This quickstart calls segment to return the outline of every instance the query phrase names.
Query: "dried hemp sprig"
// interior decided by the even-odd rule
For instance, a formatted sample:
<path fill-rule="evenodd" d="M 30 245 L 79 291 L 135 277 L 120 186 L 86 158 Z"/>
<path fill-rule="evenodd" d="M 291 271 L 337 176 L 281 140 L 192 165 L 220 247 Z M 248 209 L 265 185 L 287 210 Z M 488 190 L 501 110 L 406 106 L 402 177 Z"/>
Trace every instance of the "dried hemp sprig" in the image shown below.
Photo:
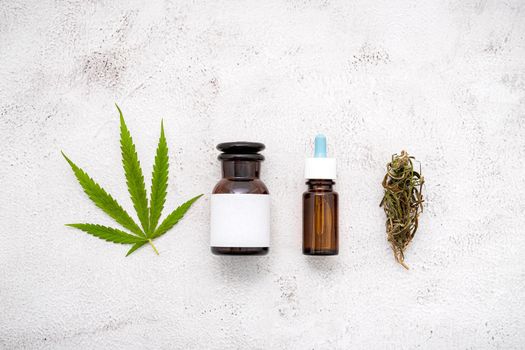
<path fill-rule="evenodd" d="M 390 163 L 387 164 L 387 172 L 383 180 L 382 185 L 384 189 L 384 196 L 380 204 L 383 208 L 387 217 L 386 224 L 387 238 L 391 245 L 396 261 L 408 270 L 408 266 L 404 262 L 404 251 L 413 238 L 418 228 L 418 219 L 419 215 L 423 210 L 423 203 L 422 188 L 425 180 L 421 174 L 421 168 L 418 172 L 414 170 L 413 162 L 414 157 L 410 156 L 406 151 L 402 151 L 400 155 L 394 154 Z"/>

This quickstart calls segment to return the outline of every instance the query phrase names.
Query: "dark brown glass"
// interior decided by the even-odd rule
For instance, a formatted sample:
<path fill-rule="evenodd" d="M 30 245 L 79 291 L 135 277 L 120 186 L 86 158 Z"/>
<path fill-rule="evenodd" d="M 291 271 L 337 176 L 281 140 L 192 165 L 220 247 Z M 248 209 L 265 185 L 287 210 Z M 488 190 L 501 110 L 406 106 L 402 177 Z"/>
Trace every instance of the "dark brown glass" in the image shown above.
<path fill-rule="evenodd" d="M 308 255 L 338 255 L 338 194 L 332 190 L 335 182 L 331 180 L 308 180 L 306 184 L 308 185 L 308 189 L 303 195 L 303 254 Z"/>
<path fill-rule="evenodd" d="M 217 184 L 213 190 L 212 194 L 270 194 L 264 183 L 259 179 L 260 167 L 260 160 L 236 159 L 224 159 L 222 162 L 222 178 Z M 268 253 L 269 247 L 212 247 L 211 248 L 212 253 L 218 255 L 264 255 Z"/>

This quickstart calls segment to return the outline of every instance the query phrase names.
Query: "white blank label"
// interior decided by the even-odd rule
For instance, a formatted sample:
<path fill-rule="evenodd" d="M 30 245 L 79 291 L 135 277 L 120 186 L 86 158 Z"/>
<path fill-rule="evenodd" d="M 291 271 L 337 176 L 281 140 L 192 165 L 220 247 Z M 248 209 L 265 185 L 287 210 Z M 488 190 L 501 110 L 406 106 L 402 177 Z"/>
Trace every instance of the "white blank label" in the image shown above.
<path fill-rule="evenodd" d="M 211 199 L 211 234 L 210 245 L 214 247 L 269 247 L 270 239 L 270 196 L 259 194 L 212 194 Z"/>

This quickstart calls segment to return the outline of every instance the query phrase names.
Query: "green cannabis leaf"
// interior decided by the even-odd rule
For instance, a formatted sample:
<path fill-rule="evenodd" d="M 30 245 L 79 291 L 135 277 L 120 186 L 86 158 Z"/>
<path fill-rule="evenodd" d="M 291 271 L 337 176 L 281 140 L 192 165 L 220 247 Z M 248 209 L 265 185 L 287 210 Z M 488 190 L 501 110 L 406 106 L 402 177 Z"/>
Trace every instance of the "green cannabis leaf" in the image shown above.
<path fill-rule="evenodd" d="M 75 164 L 62 152 L 62 154 L 71 167 L 79 183 L 89 198 L 102 210 L 129 232 L 118 229 L 100 225 L 83 223 L 67 224 L 67 226 L 76 228 L 101 239 L 118 244 L 133 244 L 126 256 L 148 243 L 158 256 L 158 251 L 152 241 L 164 234 L 180 221 L 195 201 L 199 199 L 203 194 L 196 196 L 182 204 L 167 216 L 159 225 L 159 221 L 163 210 L 167 194 L 169 167 L 168 149 L 163 126 L 161 121 L 161 131 L 156 153 L 152 175 L 151 194 L 148 207 L 147 193 L 142 170 L 131 134 L 125 123 L 121 109 L 116 105 L 120 118 L 120 142 L 122 157 L 122 162 L 129 194 L 141 226 L 139 226 L 114 198 L 99 185 L 84 171 Z"/>

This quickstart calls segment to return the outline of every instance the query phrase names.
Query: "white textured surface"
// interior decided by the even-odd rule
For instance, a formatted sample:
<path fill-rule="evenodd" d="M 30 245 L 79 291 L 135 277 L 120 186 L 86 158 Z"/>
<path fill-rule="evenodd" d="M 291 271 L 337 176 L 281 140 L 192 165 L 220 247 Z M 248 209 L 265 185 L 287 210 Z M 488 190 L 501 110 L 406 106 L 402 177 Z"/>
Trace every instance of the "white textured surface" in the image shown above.
<path fill-rule="evenodd" d="M 525 185 L 523 171 L 525 156 L 525 3 L 521 1 L 225 1 L 134 2 L 92 1 L 5 1 L 0 2 L 0 342 L 1 348 L 70 349 L 415 349 L 519 349 L 525 345 Z M 124 259 L 126 247 L 104 242 L 63 226 L 70 222 L 111 222 L 85 197 L 60 154 L 61 148 L 131 210 L 119 162 L 118 121 L 113 102 L 122 106 L 149 180 L 161 117 L 166 125 L 171 159 L 168 209 L 199 192 L 209 193 L 220 175 L 215 143 L 240 139 L 263 141 L 267 146 L 263 177 L 273 196 L 272 253 L 264 258 L 212 257 L 208 247 L 209 196 L 200 200 L 180 224 L 158 241 L 159 258 L 147 247 Z M 325 132 L 339 167 L 341 250 L 337 258 L 312 258 L 301 255 L 300 200 L 303 189 L 303 163 L 312 150 L 309 143 L 317 132 Z M 423 162 L 428 203 L 418 234 L 407 253 L 408 272 L 395 263 L 385 237 L 380 184 L 387 159 L 405 147 Z"/>

